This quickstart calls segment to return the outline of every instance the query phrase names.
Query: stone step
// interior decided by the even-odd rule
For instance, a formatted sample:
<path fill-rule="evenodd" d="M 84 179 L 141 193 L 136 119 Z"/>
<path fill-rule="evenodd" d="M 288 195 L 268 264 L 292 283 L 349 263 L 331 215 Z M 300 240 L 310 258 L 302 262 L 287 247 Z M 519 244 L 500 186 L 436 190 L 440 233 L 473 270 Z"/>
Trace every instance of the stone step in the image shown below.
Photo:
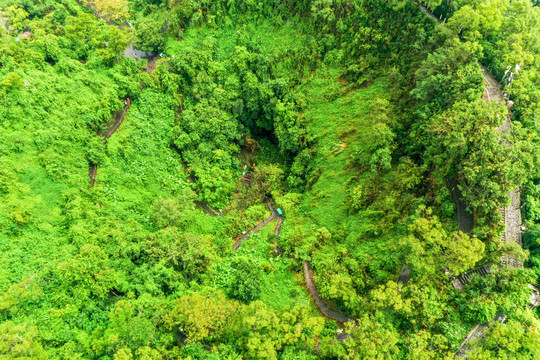
<path fill-rule="evenodd" d="M 461 285 L 465 286 L 468 282 L 471 275 L 476 274 L 480 275 L 481 276 L 485 276 L 490 273 L 491 273 L 491 269 L 490 267 L 486 265 L 476 269 L 460 274 L 457 278 L 461 284 Z"/>

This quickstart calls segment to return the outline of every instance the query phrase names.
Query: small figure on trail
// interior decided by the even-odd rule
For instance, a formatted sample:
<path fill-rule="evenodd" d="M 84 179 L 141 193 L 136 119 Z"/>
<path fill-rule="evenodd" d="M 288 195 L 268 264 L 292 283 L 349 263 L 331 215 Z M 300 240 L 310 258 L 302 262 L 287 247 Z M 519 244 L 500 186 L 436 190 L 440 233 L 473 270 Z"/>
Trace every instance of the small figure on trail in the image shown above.
<path fill-rule="evenodd" d="M 160 53 L 160 57 L 164 57 L 164 53 Z"/>
<path fill-rule="evenodd" d="M 132 105 L 131 104 L 131 102 L 130 98 L 127 98 L 125 101 L 125 105 L 128 106 Z"/>

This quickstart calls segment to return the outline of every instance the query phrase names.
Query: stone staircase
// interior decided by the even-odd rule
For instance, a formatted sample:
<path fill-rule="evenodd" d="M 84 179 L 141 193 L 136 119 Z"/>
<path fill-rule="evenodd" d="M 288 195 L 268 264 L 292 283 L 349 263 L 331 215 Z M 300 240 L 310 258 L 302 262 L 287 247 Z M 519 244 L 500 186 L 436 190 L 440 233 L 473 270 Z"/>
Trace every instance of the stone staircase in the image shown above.
<path fill-rule="evenodd" d="M 511 200 L 510 205 L 504 207 L 499 210 L 504 226 L 504 230 L 501 235 L 501 239 L 503 243 L 514 242 L 522 246 L 522 232 L 520 198 L 520 189 L 516 188 L 508 194 Z M 483 75 L 485 82 L 484 92 L 482 97 L 484 101 L 489 102 L 494 101 L 498 103 L 502 103 L 508 100 L 498 82 L 486 68 L 479 64 L 483 71 Z M 467 357 L 467 351 L 471 350 L 469 343 L 474 340 L 482 338 L 487 330 L 489 323 L 476 325 L 461 345 L 456 355 L 458 357 Z M 454 287 L 461 291 L 467 284 L 471 275 L 476 274 L 484 276 L 491 272 L 490 266 L 484 266 L 477 269 L 456 276 L 452 276 L 454 280 Z M 500 256 L 500 264 L 504 266 L 518 268 L 523 267 L 523 263 L 508 254 Z M 538 290 L 538 286 L 529 285 L 528 286 L 533 292 L 530 298 L 530 302 L 527 306 L 533 308 L 537 306 L 540 302 L 540 294 Z M 511 115 L 508 114 L 501 125 L 496 128 L 503 135 L 507 135 L 511 127 Z M 441 23 L 425 5 L 420 3 L 418 6 L 420 10 L 440 24 Z M 503 323 L 506 319 L 506 315 L 499 313 L 490 323 L 497 321 Z M 508 143 L 504 143 L 504 146 L 512 146 Z M 460 219 L 458 212 L 458 228 Z M 511 102 L 506 105 L 510 108 Z"/>
<path fill-rule="evenodd" d="M 491 266 L 489 265 L 485 265 L 476 269 L 466 272 L 454 277 L 454 287 L 459 290 L 462 290 L 468 283 L 471 276 L 475 274 L 480 276 L 484 276 L 489 274 L 490 272 L 491 274 Z"/>
<path fill-rule="evenodd" d="M 472 341 L 480 339 L 484 336 L 486 331 L 490 324 L 495 322 L 504 323 L 507 317 L 503 314 L 498 314 L 488 323 L 476 325 L 461 344 L 460 348 L 456 354 L 456 357 L 466 357 L 468 351 L 472 349 L 469 345 Z"/>

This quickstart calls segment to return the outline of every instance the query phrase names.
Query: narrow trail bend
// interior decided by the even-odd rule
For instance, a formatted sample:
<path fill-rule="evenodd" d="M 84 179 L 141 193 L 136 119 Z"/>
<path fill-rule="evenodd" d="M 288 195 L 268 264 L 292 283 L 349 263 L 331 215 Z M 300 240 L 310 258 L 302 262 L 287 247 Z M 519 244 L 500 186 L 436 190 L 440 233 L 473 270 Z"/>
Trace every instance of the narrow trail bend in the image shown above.
<path fill-rule="evenodd" d="M 125 104 L 123 109 L 117 111 L 114 117 L 108 124 L 107 128 L 104 132 L 100 132 L 100 134 L 103 138 L 106 145 L 108 140 L 119 128 L 122 124 L 127 113 L 131 105 L 129 99 L 125 99 Z M 95 181 L 97 174 L 98 166 L 94 163 L 89 163 L 89 174 L 90 182 L 89 187 L 91 188 L 95 185 Z M 148 64 L 144 71 L 150 74 L 152 73 L 156 66 L 156 64 L 160 57 L 155 55 L 152 59 L 148 60 Z"/>
<path fill-rule="evenodd" d="M 117 112 L 113 120 L 108 128 L 102 135 L 104 139 L 104 142 L 107 143 L 108 139 L 115 133 L 123 122 L 128 110 L 130 106 L 129 104 L 125 104 L 123 109 L 118 111 Z"/>
<path fill-rule="evenodd" d="M 350 321 L 355 321 L 355 320 L 340 312 L 329 307 L 320 296 L 311 272 L 309 261 L 304 261 L 303 265 L 303 269 L 306 285 L 314 301 L 322 314 L 327 317 L 336 321 L 342 325 Z M 244 241 L 276 219 L 278 219 L 278 222 L 274 230 L 275 235 L 279 236 L 284 219 L 281 215 L 280 216 L 269 201 L 267 205 L 272 214 L 265 220 L 247 232 L 239 239 L 235 243 L 231 249 L 235 251 L 238 250 Z M 337 340 L 341 342 L 352 336 L 352 335 L 343 332 L 337 335 Z M 283 251 L 279 250 L 277 243 L 274 247 L 274 252 L 280 255 L 284 255 Z"/>
<path fill-rule="evenodd" d="M 113 119 L 109 122 L 106 130 L 100 133 L 104 140 L 104 143 L 107 144 L 108 140 L 119 128 L 122 124 L 127 113 L 131 105 L 129 99 L 125 99 L 125 104 L 123 109 L 117 111 Z M 90 183 L 89 187 L 91 188 L 95 185 L 95 181 L 97 174 L 98 166 L 94 163 L 89 163 L 89 173 Z M 155 56 L 149 60 L 147 65 L 144 71 L 150 74 L 152 73 L 156 66 L 156 64 L 160 57 L 159 56 Z"/>
<path fill-rule="evenodd" d="M 107 144 L 108 139 L 114 134 L 123 122 L 124 119 L 130 106 L 127 102 L 123 109 L 116 112 L 115 116 L 108 126 L 107 130 L 101 134 L 104 140 L 104 143 Z M 98 166 L 94 163 L 89 163 L 89 169 L 90 187 L 93 187 L 95 184 L 95 178 L 96 180 Z"/>
<path fill-rule="evenodd" d="M 326 304 L 321 298 L 316 288 L 316 285 L 312 276 L 309 262 L 305 261 L 303 264 L 303 268 L 306 284 L 313 298 L 319 309 L 324 315 L 337 321 L 340 323 L 344 324 L 350 321 L 354 321 L 353 319 L 338 311 L 330 308 Z"/>
<path fill-rule="evenodd" d="M 309 262 L 305 260 L 303 267 L 306 285 L 310 293 L 322 314 L 342 324 L 355 320 L 327 306 L 320 296 L 316 288 L 311 272 Z M 271 213 L 269 217 L 259 224 L 244 233 L 235 243 L 232 247 L 233 252 L 237 250 L 242 246 L 243 242 L 269 224 L 278 219 L 274 232 L 275 235 L 279 235 L 284 221 L 283 216 L 280 216 L 269 201 L 267 205 Z M 148 64 L 145 71 L 151 74 L 155 68 L 156 63 L 159 58 L 155 53 L 142 51 L 134 48 L 133 43 L 130 43 L 128 48 L 123 53 L 124 57 L 130 57 L 136 60 L 140 58 L 149 60 Z M 105 132 L 101 133 L 106 144 L 108 140 L 118 129 L 121 126 L 131 104 L 126 104 L 123 109 L 118 111 Z M 202 201 L 195 201 L 194 203 L 206 213 L 212 216 L 221 216 Z M 94 186 L 98 168 L 96 164 L 90 163 L 89 167 L 90 187 Z M 352 336 L 346 333 L 339 333 L 336 339 L 341 342 Z M 127 24 L 117 24 L 107 19 L 105 19 L 109 25 L 113 25 L 122 28 L 127 27 Z M 285 255 L 276 245 L 273 250 L 280 255 Z M 102 15 L 95 11 L 93 11 L 96 17 L 104 19 Z"/>
<path fill-rule="evenodd" d="M 145 70 L 146 72 L 150 73 L 154 70 L 156 61 L 159 57 L 154 53 L 135 49 L 132 41 L 123 53 L 123 57 L 130 57 L 136 60 L 140 58 L 149 60 L 148 64 Z M 105 132 L 101 134 L 103 137 L 106 144 L 111 135 L 115 133 L 122 123 L 127 112 L 131 104 L 126 103 L 123 109 L 118 111 L 114 119 Z M 120 29 L 131 27 L 131 24 L 126 22 L 121 24 L 119 24 L 103 15 L 100 11 L 98 11 L 93 3 L 90 1 L 86 7 L 81 0 L 76 0 L 82 7 L 86 8 L 92 12 L 96 18 L 104 20 L 109 25 L 114 26 Z M 97 164 L 91 163 L 89 165 L 89 173 L 90 183 L 89 187 L 91 188 L 95 185 L 95 181 L 97 174 Z"/>
<path fill-rule="evenodd" d="M 267 206 L 271 212 L 270 216 L 262 222 L 251 229 L 245 232 L 235 243 L 232 247 L 232 250 L 235 251 L 239 249 L 245 240 L 249 238 L 256 233 L 269 224 L 274 220 L 279 217 L 281 220 L 281 218 L 277 212 L 273 207 L 268 201 Z M 279 229 L 281 228 L 281 224 L 277 223 L 279 224 Z M 278 231 L 276 235 L 279 235 L 279 231 Z M 281 222 L 282 224 L 282 219 Z"/>

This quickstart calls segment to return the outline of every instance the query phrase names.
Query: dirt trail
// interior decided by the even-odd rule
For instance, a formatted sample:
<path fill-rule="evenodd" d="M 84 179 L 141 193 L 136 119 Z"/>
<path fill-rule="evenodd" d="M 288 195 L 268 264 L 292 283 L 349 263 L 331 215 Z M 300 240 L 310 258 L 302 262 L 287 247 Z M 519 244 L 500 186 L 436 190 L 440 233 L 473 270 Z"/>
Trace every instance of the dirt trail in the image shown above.
<path fill-rule="evenodd" d="M 425 14 L 436 21 L 438 24 L 442 23 L 442 21 L 435 16 L 432 12 L 423 5 L 422 4 L 418 4 L 419 9 Z"/>
<path fill-rule="evenodd" d="M 148 60 L 148 63 L 144 71 L 151 74 L 155 69 L 157 64 L 157 61 L 162 57 L 158 56 L 154 56 L 154 57 Z"/>
<path fill-rule="evenodd" d="M 278 216 L 278 224 L 277 224 L 275 229 L 274 232 L 275 235 L 279 235 L 281 229 L 282 223 L 283 225 L 284 218 L 280 216 Z"/>
<path fill-rule="evenodd" d="M 267 206 L 271 212 L 271 215 L 265 220 L 253 228 L 245 232 L 235 243 L 232 248 L 233 252 L 239 249 L 244 241 L 260 230 L 267 225 L 277 218 L 279 216 L 278 214 L 273 207 L 270 202 L 269 203 L 268 201 Z M 278 236 L 279 234 L 279 230 L 277 234 Z"/>
<path fill-rule="evenodd" d="M 303 269 L 306 285 L 311 295 L 317 306 L 323 315 L 336 321 L 342 325 L 350 321 L 355 321 L 353 319 L 340 312 L 329 307 L 322 299 L 317 291 L 315 282 L 311 273 L 309 262 L 305 261 L 303 264 Z M 271 212 L 270 217 L 252 229 L 247 232 L 233 245 L 232 250 L 237 251 L 244 241 L 277 218 L 278 222 L 274 230 L 274 235 L 279 235 L 280 233 L 284 218 L 278 214 L 269 201 L 267 205 Z M 353 335 L 345 333 L 340 333 L 337 338 L 341 343 Z M 273 251 L 280 255 L 284 255 L 283 251 L 280 250 L 276 244 Z"/>
<path fill-rule="evenodd" d="M 458 188 L 456 178 L 452 178 L 447 180 L 447 187 L 449 190 L 456 209 L 456 213 L 458 228 L 458 230 L 468 234 L 473 230 L 474 226 L 474 217 L 471 211 L 468 210 L 466 202 L 460 189 Z"/>
<path fill-rule="evenodd" d="M 95 179 L 97 175 L 97 164 L 91 163 L 89 165 L 89 172 L 90 184 L 90 188 L 92 188 L 95 184 Z"/>
<path fill-rule="evenodd" d="M 316 285 L 312 276 L 309 262 L 305 261 L 303 264 L 303 268 L 306 284 L 313 298 L 320 310 L 324 315 L 337 321 L 343 324 L 353 320 L 344 314 L 338 311 L 334 310 L 327 306 L 325 302 L 321 299 L 317 290 Z"/>
<path fill-rule="evenodd" d="M 110 122 L 108 127 L 106 131 L 101 134 L 104 140 L 104 143 L 107 144 L 108 139 L 112 136 L 121 125 L 128 110 L 131 104 L 126 103 L 123 109 L 116 112 L 114 119 Z M 90 187 L 93 187 L 95 185 L 95 181 L 97 174 L 97 168 L 98 170 L 97 164 L 91 163 L 89 165 L 89 169 Z"/>
<path fill-rule="evenodd" d="M 112 134 L 114 134 L 123 122 L 124 119 L 130 106 L 129 104 L 125 104 L 124 108 L 121 110 L 117 111 L 113 121 L 112 122 L 108 128 L 102 135 L 104 139 L 104 140 L 106 144 L 109 138 L 110 138 Z"/>
<path fill-rule="evenodd" d="M 194 202 L 198 208 L 199 208 L 211 216 L 215 217 L 220 216 L 220 214 L 211 209 L 207 204 L 207 203 L 201 201 L 195 200 Z"/>
<path fill-rule="evenodd" d="M 274 230 L 274 234 L 278 236 L 279 236 L 284 219 L 282 216 L 279 216 L 278 218 L 278 222 Z M 280 249 L 279 248 L 277 242 L 276 243 L 273 250 L 274 250 L 274 253 L 280 256 L 284 256 L 285 255 L 283 251 Z"/>

